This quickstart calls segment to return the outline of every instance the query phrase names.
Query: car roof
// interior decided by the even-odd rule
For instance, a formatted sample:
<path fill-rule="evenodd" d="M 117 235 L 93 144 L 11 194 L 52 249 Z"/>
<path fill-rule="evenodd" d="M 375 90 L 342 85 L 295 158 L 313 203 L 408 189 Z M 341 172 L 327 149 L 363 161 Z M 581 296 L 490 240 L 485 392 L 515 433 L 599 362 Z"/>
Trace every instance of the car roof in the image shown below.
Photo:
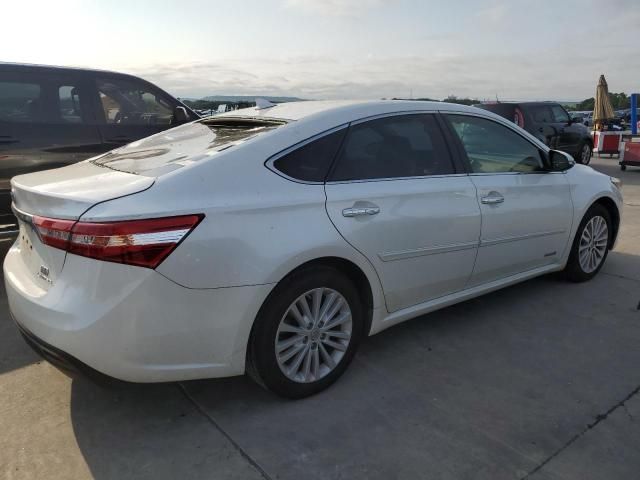
<path fill-rule="evenodd" d="M 324 118 L 331 117 L 337 124 L 388 113 L 396 113 L 416 111 L 445 111 L 478 112 L 478 108 L 442 102 L 420 101 L 390 100 L 311 100 L 307 101 L 288 102 L 265 108 L 254 107 L 223 113 L 215 117 L 235 117 L 273 119 L 292 121 L 297 121 L 314 118 Z"/>
<path fill-rule="evenodd" d="M 38 64 L 3 62 L 0 61 L 0 70 L 19 71 L 25 72 L 26 71 L 46 71 L 64 73 L 84 73 L 105 74 L 129 77 L 139 79 L 141 78 L 131 74 L 108 70 L 91 68 L 77 67 L 61 66 Z"/>

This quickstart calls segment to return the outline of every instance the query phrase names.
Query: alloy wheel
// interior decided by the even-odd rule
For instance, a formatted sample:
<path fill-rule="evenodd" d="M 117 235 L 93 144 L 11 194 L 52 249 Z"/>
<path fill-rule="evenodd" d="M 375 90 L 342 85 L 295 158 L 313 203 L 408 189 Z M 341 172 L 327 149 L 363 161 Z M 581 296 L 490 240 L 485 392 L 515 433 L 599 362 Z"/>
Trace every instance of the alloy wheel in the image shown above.
<path fill-rule="evenodd" d="M 606 220 L 601 216 L 593 216 L 585 226 L 582 233 L 578 250 L 578 255 L 581 268 L 586 273 L 592 273 L 600 266 L 608 248 L 608 228 Z"/>
<path fill-rule="evenodd" d="M 275 340 L 275 352 L 278 364 L 283 374 L 291 380 L 301 383 L 315 382 L 330 373 L 339 363 L 348 349 L 352 333 L 352 316 L 348 301 L 338 292 L 329 288 L 315 288 L 298 297 L 288 308 L 280 321 Z"/>

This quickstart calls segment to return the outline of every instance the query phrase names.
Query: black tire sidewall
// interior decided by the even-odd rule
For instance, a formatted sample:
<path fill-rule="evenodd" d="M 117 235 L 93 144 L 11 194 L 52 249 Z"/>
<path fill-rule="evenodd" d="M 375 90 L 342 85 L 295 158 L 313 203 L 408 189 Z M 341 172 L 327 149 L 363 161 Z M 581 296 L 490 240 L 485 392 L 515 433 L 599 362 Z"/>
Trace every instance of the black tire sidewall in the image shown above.
<path fill-rule="evenodd" d="M 279 395 L 290 398 L 302 398 L 318 392 L 326 388 L 338 379 L 350 363 L 363 335 L 365 309 L 363 307 L 359 293 L 348 277 L 332 267 L 314 267 L 296 272 L 279 283 L 266 300 L 257 317 L 251 335 L 249 349 L 249 360 L 253 373 L 259 375 L 259 383 Z M 316 382 L 308 383 L 295 382 L 286 377 L 279 367 L 275 354 L 275 338 L 282 317 L 293 301 L 306 292 L 319 287 L 330 288 L 339 292 L 348 302 L 352 316 L 352 334 L 349 346 L 339 364 L 328 374 Z"/>
<path fill-rule="evenodd" d="M 585 227 L 590 220 L 596 216 L 600 216 L 604 218 L 607 224 L 608 234 L 608 242 L 611 243 L 612 227 L 611 217 L 607 209 L 601 205 L 597 204 L 590 207 L 584 216 L 576 232 L 565 272 L 570 281 L 580 282 L 589 280 L 597 275 L 600 270 L 603 266 L 608 256 L 609 248 L 606 249 L 603 257 L 598 267 L 592 272 L 588 273 L 583 270 L 580 264 L 578 251 L 581 238 Z"/>

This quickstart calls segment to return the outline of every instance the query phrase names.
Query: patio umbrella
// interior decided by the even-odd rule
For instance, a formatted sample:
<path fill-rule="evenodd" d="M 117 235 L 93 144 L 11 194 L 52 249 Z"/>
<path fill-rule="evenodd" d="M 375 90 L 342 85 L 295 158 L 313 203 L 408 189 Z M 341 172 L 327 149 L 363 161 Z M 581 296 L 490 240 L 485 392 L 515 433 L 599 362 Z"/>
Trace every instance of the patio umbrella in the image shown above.
<path fill-rule="evenodd" d="M 593 117 L 593 124 L 596 129 L 606 121 L 614 118 L 615 114 L 608 94 L 608 85 L 604 76 L 605 75 L 601 75 L 596 89 L 596 93 Z"/>

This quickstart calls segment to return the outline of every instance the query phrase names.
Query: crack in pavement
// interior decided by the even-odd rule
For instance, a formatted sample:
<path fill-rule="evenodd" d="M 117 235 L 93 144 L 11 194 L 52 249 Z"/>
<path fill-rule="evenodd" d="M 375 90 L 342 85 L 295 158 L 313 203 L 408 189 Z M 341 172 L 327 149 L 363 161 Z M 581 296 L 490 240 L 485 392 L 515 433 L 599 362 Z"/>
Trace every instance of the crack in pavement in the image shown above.
<path fill-rule="evenodd" d="M 534 474 L 539 471 L 552 460 L 561 454 L 565 450 L 589 431 L 596 427 L 601 422 L 607 419 L 609 415 L 619 408 L 623 408 L 632 421 L 634 420 L 625 405 L 631 398 L 640 392 L 640 385 L 629 394 L 622 400 L 614 405 L 603 414 L 596 414 L 595 421 L 587 425 L 582 431 L 575 435 L 555 452 L 549 456 L 531 471 L 519 480 L 525 480 L 529 478 Z"/>
<path fill-rule="evenodd" d="M 600 272 L 601 274 L 623 279 L 632 281 L 636 282 L 640 282 L 640 279 L 633 278 L 618 274 L 615 274 L 607 272 Z"/>
<path fill-rule="evenodd" d="M 226 438 L 245 460 L 251 464 L 260 474 L 265 480 L 273 480 L 273 479 L 256 460 L 255 460 L 222 428 L 214 418 L 206 412 L 194 398 L 189 393 L 183 383 L 178 383 L 178 389 L 182 392 L 185 397 L 196 409 L 210 423 Z"/>

